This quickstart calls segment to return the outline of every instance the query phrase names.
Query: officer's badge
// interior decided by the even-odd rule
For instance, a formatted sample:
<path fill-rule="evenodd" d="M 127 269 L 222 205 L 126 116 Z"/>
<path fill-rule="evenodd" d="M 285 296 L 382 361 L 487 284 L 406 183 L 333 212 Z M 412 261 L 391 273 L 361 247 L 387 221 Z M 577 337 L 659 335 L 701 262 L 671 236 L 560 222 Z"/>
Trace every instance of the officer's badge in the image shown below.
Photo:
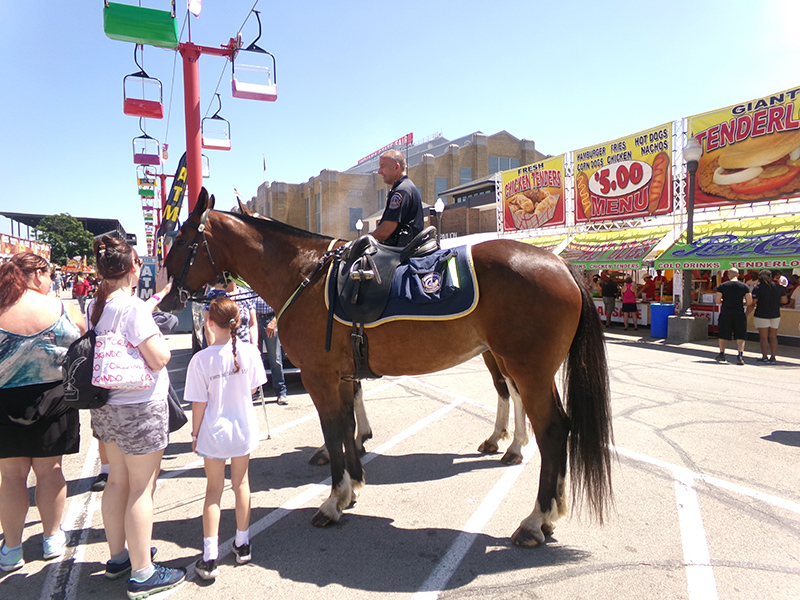
<path fill-rule="evenodd" d="M 442 286 L 442 275 L 437 272 L 432 272 L 423 276 L 421 280 L 421 284 L 424 292 L 428 294 L 434 294 L 440 291 Z"/>
<path fill-rule="evenodd" d="M 402 201 L 402 197 L 400 193 L 396 193 L 391 196 L 389 203 L 389 209 L 396 209 L 400 207 Z"/>

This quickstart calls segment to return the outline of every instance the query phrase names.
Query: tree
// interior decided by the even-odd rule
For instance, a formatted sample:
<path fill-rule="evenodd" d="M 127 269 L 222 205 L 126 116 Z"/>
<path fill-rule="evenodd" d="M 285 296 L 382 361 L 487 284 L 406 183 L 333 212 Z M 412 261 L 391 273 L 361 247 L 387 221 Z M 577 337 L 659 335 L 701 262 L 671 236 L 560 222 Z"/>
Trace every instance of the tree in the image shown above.
<path fill-rule="evenodd" d="M 77 256 L 86 256 L 90 263 L 94 263 L 92 248 L 94 240 L 94 236 L 84 228 L 80 222 L 69 214 L 62 213 L 55 215 L 50 215 L 40 220 L 36 229 L 41 232 L 40 239 L 51 245 L 51 263 L 61 265 L 66 264 L 67 260 Z"/>

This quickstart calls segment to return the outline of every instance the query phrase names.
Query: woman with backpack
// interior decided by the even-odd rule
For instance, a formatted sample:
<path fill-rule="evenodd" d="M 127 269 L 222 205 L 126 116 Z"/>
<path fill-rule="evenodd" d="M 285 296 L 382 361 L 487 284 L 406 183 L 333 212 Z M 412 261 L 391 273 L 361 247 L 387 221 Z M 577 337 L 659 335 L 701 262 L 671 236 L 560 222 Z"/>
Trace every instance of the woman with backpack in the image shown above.
<path fill-rule="evenodd" d="M 35 498 L 43 529 L 43 559 L 48 560 L 64 554 L 67 539 L 61 525 L 67 492 L 66 482 L 61 468 L 62 456 L 79 452 L 79 413 L 63 404 L 62 363 L 68 346 L 85 331 L 84 318 L 74 307 L 48 295 L 52 276 L 51 267 L 47 260 L 30 252 L 16 254 L 0 267 L 0 523 L 5 537 L 0 552 L 0 570 L 7 572 L 16 571 L 24 566 L 22 546 L 26 515 L 29 507 L 28 476 L 32 469 L 36 477 Z"/>

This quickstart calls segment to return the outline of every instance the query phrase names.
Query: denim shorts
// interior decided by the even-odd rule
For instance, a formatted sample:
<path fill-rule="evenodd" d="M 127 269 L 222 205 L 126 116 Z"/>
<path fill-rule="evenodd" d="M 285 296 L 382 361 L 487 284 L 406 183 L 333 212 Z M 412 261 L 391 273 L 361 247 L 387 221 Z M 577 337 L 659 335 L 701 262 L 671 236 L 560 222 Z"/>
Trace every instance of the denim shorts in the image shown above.
<path fill-rule="evenodd" d="M 91 409 L 91 421 L 92 427 L 98 438 L 105 443 L 115 443 L 125 455 L 144 455 L 166 448 L 168 441 L 168 408 L 166 400 L 157 400 L 134 404 L 116 405 L 107 404 L 97 409 Z"/>

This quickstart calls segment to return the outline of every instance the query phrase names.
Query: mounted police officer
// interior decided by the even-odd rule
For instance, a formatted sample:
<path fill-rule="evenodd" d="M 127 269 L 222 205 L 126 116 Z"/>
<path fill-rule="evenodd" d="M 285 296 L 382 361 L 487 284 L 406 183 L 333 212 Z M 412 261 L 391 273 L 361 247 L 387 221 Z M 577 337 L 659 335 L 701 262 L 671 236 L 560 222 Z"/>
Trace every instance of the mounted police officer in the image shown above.
<path fill-rule="evenodd" d="M 408 177 L 405 156 L 397 150 L 389 150 L 380 156 L 378 174 L 382 176 L 385 184 L 390 185 L 391 189 L 387 195 L 387 203 L 379 225 L 371 234 L 375 239 L 385 244 L 395 246 L 406 246 L 424 227 L 424 218 L 421 199 L 418 189 Z"/>

